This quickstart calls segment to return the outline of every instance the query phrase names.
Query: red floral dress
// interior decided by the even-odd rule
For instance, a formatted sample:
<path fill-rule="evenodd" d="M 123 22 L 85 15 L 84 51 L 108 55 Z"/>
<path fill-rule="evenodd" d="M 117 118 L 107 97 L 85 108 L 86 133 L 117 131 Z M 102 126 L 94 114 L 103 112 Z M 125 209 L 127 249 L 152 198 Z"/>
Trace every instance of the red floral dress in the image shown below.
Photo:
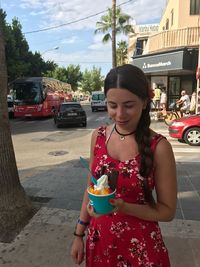
<path fill-rule="evenodd" d="M 89 225 L 86 246 L 86 266 L 89 267 L 170 267 L 168 253 L 163 241 L 158 223 L 139 219 L 137 217 L 131 216 L 116 212 L 108 215 L 104 215 L 97 218 L 92 218 Z M 92 172 L 96 178 L 100 178 L 102 166 L 106 166 L 107 171 L 114 169 L 118 170 L 119 174 L 117 188 L 117 198 L 121 198 L 125 201 L 131 203 L 143 204 L 145 203 L 142 185 L 143 177 L 140 176 L 139 171 L 139 163 L 140 157 L 139 155 L 132 159 L 125 161 L 121 161 L 114 159 L 108 154 L 105 142 L 106 140 L 105 127 L 99 128 L 94 154 L 95 155 L 92 168 Z M 151 148 L 154 150 L 158 141 L 165 137 L 158 135 L 152 139 Z M 149 185 L 152 189 L 154 188 L 153 171 L 148 180 Z"/>

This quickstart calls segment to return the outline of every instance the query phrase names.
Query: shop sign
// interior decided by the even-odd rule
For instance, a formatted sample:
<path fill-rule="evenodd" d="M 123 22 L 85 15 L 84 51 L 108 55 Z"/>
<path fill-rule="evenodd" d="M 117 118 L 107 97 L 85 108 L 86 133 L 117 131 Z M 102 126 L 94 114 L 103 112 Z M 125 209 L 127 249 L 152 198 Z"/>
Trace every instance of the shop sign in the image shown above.
<path fill-rule="evenodd" d="M 180 70 L 184 68 L 183 60 L 184 56 L 184 52 L 183 51 L 179 51 L 177 52 L 169 53 L 153 55 L 151 56 L 133 57 L 133 65 L 135 65 L 142 69 L 145 73 L 151 72 L 155 72 L 173 70 Z"/>

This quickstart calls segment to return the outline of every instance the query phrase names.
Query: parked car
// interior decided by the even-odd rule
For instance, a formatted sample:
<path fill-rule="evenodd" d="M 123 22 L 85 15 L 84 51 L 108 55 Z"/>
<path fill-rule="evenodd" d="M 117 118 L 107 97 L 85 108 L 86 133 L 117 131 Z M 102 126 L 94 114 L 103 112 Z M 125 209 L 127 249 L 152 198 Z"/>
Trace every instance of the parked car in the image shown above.
<path fill-rule="evenodd" d="M 195 114 L 197 115 L 191 115 L 187 116 L 177 119 L 175 119 L 169 127 L 169 134 L 171 137 L 179 139 L 181 141 L 183 141 L 192 146 L 199 146 L 200 144 L 200 114 Z"/>
<path fill-rule="evenodd" d="M 74 124 L 79 124 L 86 128 L 87 124 L 87 118 L 86 113 L 80 103 L 76 102 L 65 102 L 61 104 L 58 110 L 54 110 L 54 121 L 57 127 L 64 126 L 66 126 Z"/>
<path fill-rule="evenodd" d="M 14 103 L 12 95 L 7 95 L 7 100 L 8 112 L 9 118 L 14 118 Z"/>

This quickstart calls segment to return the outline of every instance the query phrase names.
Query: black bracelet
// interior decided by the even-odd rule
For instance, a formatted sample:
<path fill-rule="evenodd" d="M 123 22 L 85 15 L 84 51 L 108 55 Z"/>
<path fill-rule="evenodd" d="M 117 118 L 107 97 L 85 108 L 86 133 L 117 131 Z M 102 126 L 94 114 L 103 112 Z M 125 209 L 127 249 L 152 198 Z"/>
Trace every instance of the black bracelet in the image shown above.
<path fill-rule="evenodd" d="M 88 226 L 89 224 L 89 222 L 87 222 L 83 221 L 79 218 L 77 223 L 82 224 L 80 225 Z"/>
<path fill-rule="evenodd" d="M 74 232 L 73 235 L 79 237 L 84 237 L 85 235 L 85 233 L 81 234 L 76 234 L 78 233 Z"/>

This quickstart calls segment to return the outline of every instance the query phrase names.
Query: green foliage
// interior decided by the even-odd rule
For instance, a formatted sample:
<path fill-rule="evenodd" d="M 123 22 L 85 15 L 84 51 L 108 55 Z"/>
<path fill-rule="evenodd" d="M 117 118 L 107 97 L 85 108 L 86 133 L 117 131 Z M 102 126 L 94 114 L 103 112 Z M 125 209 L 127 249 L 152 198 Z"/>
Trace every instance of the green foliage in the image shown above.
<path fill-rule="evenodd" d="M 66 80 L 70 85 L 71 83 L 72 90 L 75 91 L 78 89 L 78 86 L 82 79 L 82 72 L 80 70 L 80 65 L 75 65 L 71 64 L 67 67 L 66 72 L 67 70 L 67 80 Z"/>
<path fill-rule="evenodd" d="M 96 28 L 95 33 L 101 33 L 105 34 L 102 40 L 103 43 L 107 43 L 107 42 L 112 40 L 111 31 L 112 33 L 112 9 L 110 8 L 108 8 L 108 12 L 107 14 L 102 16 L 100 22 L 99 20 L 96 24 Z M 130 16 L 122 12 L 121 8 L 117 6 L 116 11 L 116 34 L 118 34 L 122 33 L 126 35 L 128 35 L 131 31 L 132 33 L 132 27 L 129 23 L 129 21 L 131 18 Z"/>
<path fill-rule="evenodd" d="M 57 65 L 53 62 L 49 61 L 45 62 L 41 56 L 38 52 L 33 53 L 29 50 L 29 46 L 27 41 L 22 33 L 22 27 L 20 23 L 17 18 L 13 18 L 11 25 L 7 24 L 5 19 L 7 14 L 0 9 L 1 14 L 2 14 L 4 19 L 3 24 L 5 35 L 5 47 L 7 67 L 8 77 L 9 82 L 21 76 L 41 76 L 45 75 L 49 71 L 54 70 Z"/>
<path fill-rule="evenodd" d="M 83 78 L 81 84 L 82 90 L 83 92 L 87 92 L 92 93 L 90 92 L 95 91 L 100 90 L 103 85 L 103 77 L 101 75 L 101 68 L 95 68 L 95 66 L 92 67 L 94 68 L 90 71 L 86 69 L 83 74 Z"/>
<path fill-rule="evenodd" d="M 48 77 L 52 77 L 61 81 L 66 82 L 70 84 L 71 84 L 72 90 L 75 91 L 78 89 L 78 86 L 82 78 L 82 72 L 80 71 L 80 67 L 81 66 L 77 65 L 70 64 L 67 68 L 61 67 L 57 67 L 52 70 L 53 71 L 48 71 L 46 76 Z"/>
<path fill-rule="evenodd" d="M 66 82 L 67 77 L 67 73 L 66 68 L 62 67 L 63 68 L 57 67 L 52 71 L 49 71 L 46 76 L 49 77 L 51 77 L 57 79 L 61 81 Z"/>
<path fill-rule="evenodd" d="M 126 63 L 128 50 L 128 45 L 126 41 L 122 41 L 122 40 L 117 43 L 117 48 L 116 52 L 117 56 L 117 66 L 122 65 Z"/>

